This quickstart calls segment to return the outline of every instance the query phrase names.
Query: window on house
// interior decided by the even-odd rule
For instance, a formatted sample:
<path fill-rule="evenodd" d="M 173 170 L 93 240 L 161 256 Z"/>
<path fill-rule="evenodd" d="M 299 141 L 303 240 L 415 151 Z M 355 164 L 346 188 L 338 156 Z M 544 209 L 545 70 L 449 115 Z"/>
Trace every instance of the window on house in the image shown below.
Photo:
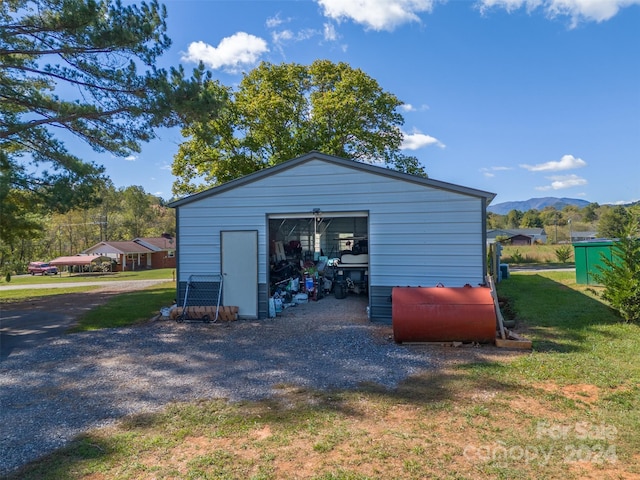
<path fill-rule="evenodd" d="M 174 256 L 174 251 L 172 250 L 168 250 L 167 254 L 168 258 L 173 258 Z"/>

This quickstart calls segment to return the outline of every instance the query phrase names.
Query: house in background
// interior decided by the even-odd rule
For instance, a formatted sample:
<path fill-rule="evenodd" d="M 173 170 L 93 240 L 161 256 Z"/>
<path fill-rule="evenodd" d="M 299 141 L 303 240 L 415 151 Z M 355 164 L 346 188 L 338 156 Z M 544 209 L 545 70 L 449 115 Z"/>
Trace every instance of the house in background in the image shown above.
<path fill-rule="evenodd" d="M 176 250 L 176 239 L 169 235 L 160 237 L 142 238 L 137 238 L 131 241 L 103 241 L 81 252 L 86 255 L 102 255 L 110 258 L 116 262 L 116 271 L 127 271 L 145 269 L 176 268 L 176 262 L 175 254 Z"/>
<path fill-rule="evenodd" d="M 573 242 L 577 242 L 594 240 L 598 238 L 597 231 L 572 231 L 570 241 Z"/>
<path fill-rule="evenodd" d="M 495 194 L 316 152 L 307 154 L 173 202 L 170 206 L 177 209 L 178 259 L 177 263 L 178 303 L 184 302 L 186 288 L 194 278 L 207 276 L 222 279 L 222 305 L 239 306 L 239 316 L 243 318 L 266 318 L 269 314 L 269 299 L 278 284 L 274 280 L 280 261 L 290 255 L 301 255 L 305 261 L 335 257 L 346 248 L 358 249 L 358 268 L 364 271 L 371 321 L 390 323 L 392 314 L 391 293 L 395 286 L 434 286 L 442 284 L 448 287 L 477 286 L 484 283 L 487 270 L 486 211 Z"/>
<path fill-rule="evenodd" d="M 487 231 L 487 240 L 490 244 L 496 242 L 496 238 L 501 237 L 500 243 L 511 245 L 532 245 L 535 243 L 540 243 L 545 244 L 547 241 L 547 234 L 543 228 L 535 228 L 531 229 L 493 229 Z"/>

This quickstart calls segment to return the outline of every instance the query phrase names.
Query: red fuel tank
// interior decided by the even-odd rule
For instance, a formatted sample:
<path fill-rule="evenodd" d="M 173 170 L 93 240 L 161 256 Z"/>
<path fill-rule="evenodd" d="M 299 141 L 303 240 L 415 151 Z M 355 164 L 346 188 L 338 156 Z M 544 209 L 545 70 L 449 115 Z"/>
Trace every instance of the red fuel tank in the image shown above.
<path fill-rule="evenodd" d="M 452 341 L 485 343 L 494 342 L 496 337 L 496 313 L 490 287 L 450 287 L 438 286 L 436 287 L 393 287 L 392 292 L 392 320 L 394 340 L 399 343 L 406 342 L 441 342 Z"/>

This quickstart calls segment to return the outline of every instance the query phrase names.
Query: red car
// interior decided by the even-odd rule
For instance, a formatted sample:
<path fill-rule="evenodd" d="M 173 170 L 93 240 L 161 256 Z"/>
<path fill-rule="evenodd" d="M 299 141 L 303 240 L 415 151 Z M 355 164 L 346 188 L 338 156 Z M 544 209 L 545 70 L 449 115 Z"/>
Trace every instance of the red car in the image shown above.
<path fill-rule="evenodd" d="M 59 272 L 56 266 L 52 266 L 48 263 L 42 262 L 31 262 L 28 266 L 28 272 L 32 275 L 38 274 L 47 275 L 55 275 Z"/>

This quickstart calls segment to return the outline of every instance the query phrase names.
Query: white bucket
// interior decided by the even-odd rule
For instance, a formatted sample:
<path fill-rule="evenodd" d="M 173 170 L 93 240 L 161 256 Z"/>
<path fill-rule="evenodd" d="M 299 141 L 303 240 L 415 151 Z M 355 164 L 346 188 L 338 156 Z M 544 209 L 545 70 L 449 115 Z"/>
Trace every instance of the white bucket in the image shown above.
<path fill-rule="evenodd" d="M 298 293 L 294 298 L 294 299 L 297 304 L 301 304 L 308 303 L 308 295 L 304 293 Z"/>

